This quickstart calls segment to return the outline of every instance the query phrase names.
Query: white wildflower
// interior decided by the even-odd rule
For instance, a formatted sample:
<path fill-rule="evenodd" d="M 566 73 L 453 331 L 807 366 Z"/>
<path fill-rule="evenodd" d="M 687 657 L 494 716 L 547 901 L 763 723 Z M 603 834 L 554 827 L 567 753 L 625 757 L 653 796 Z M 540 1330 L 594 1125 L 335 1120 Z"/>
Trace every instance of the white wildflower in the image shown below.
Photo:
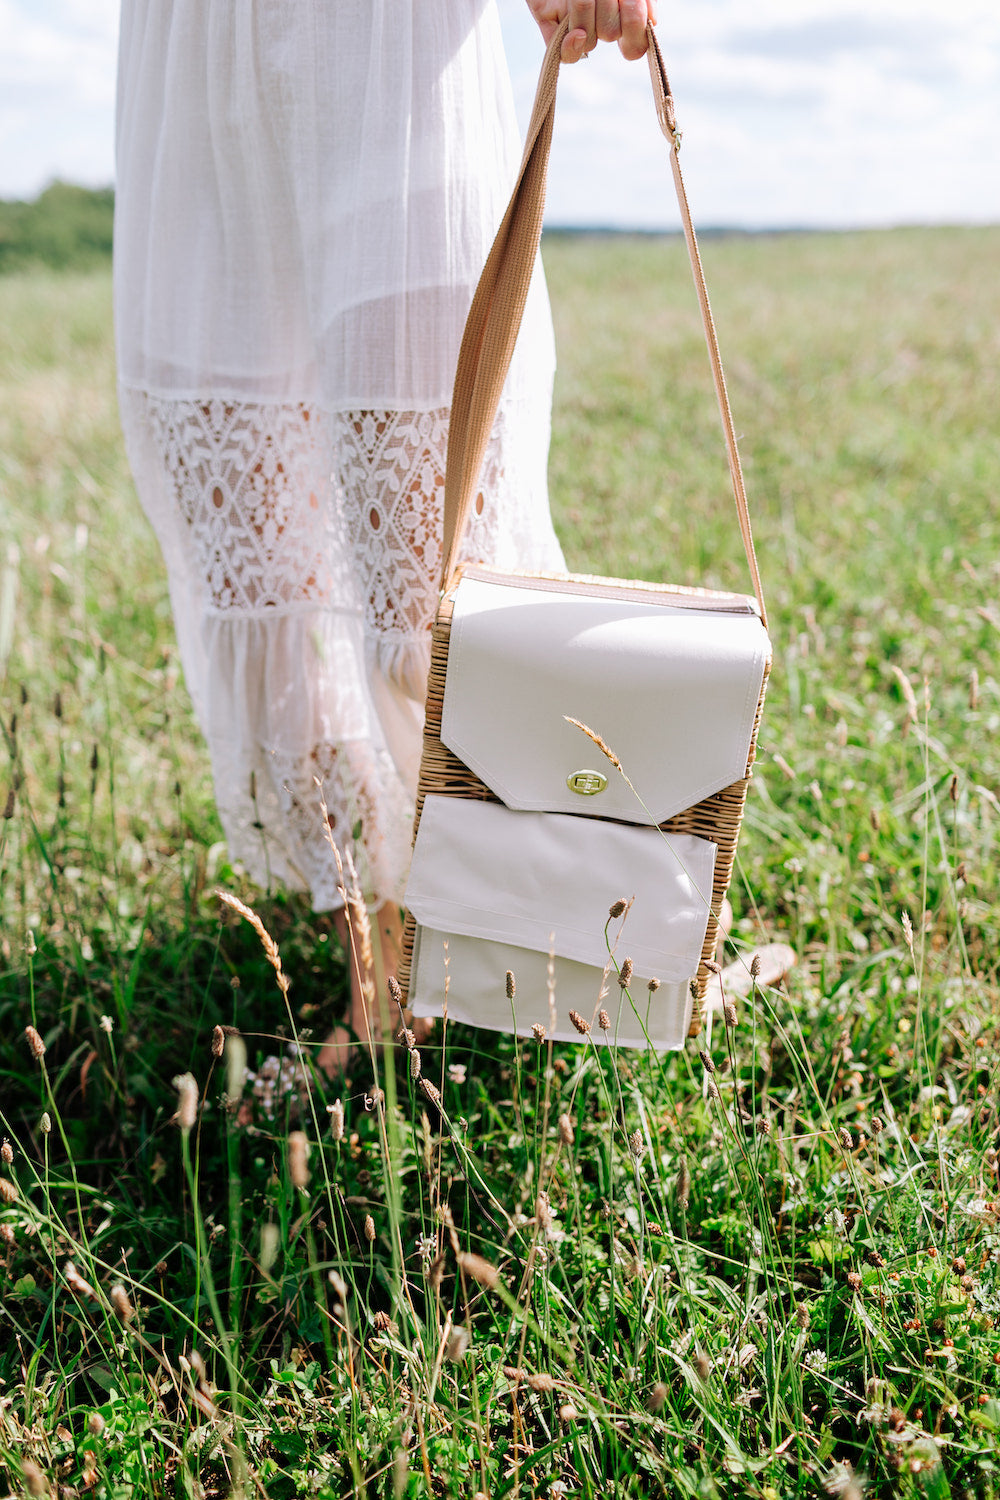
<path fill-rule="evenodd" d="M 838 1209 L 832 1209 L 825 1214 L 823 1222 L 838 1238 L 845 1239 L 847 1230 L 847 1222 L 843 1213 Z"/>

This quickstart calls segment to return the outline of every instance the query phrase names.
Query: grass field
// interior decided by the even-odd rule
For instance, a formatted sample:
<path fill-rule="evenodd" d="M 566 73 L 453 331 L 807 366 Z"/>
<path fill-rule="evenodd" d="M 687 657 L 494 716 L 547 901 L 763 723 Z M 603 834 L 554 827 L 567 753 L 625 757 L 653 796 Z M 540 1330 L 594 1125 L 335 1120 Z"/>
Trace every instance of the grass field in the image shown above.
<path fill-rule="evenodd" d="M 786 938 L 801 955 L 784 988 L 754 993 L 730 1025 L 662 1060 L 445 1029 L 422 1053 L 440 1102 L 384 1064 L 374 1099 L 371 1068 L 336 1089 L 285 1054 L 321 1039 L 346 1004 L 345 965 L 330 923 L 295 899 L 253 891 L 228 864 L 174 650 L 163 575 L 131 489 L 116 420 L 108 274 L 28 271 L 0 278 L 0 1133 L 6 1140 L 0 1172 L 0 1482 L 10 1494 L 374 1496 L 994 1496 L 1000 1493 L 999 973 L 1000 584 L 1000 229 L 714 239 L 704 249 L 756 522 L 777 655 L 734 889 L 735 945 Z M 554 510 L 572 567 L 742 588 L 745 576 L 694 300 L 678 242 L 553 238 L 544 247 L 561 355 L 551 472 Z M 284 1057 L 289 1086 L 249 1129 L 239 1115 L 244 1059 L 257 1074 Z M 254 929 L 218 902 L 220 886 L 249 900 L 280 947 L 288 1004 Z M 213 1055 L 213 1027 L 240 1030 Z"/>

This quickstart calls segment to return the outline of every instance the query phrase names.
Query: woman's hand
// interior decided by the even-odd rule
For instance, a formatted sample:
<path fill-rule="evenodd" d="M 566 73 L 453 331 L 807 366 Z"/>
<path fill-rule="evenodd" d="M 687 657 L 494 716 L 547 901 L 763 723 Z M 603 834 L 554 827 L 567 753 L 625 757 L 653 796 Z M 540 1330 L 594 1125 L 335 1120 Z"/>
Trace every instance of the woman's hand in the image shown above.
<path fill-rule="evenodd" d="M 561 60 L 567 63 L 577 62 L 594 48 L 598 41 L 617 41 L 624 58 L 635 61 L 646 53 L 646 24 L 656 20 L 654 0 L 527 0 L 529 9 L 537 22 L 547 45 L 560 21 L 568 15 L 570 27 L 561 47 Z"/>

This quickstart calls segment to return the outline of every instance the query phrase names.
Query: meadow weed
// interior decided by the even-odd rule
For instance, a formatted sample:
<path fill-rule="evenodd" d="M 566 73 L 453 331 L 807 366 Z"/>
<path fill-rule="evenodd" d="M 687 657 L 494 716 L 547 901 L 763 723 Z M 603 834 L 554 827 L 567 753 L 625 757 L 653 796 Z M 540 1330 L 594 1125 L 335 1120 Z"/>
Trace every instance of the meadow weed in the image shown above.
<path fill-rule="evenodd" d="M 777 652 L 732 898 L 736 917 L 713 984 L 712 1027 L 673 1056 L 614 1050 L 612 1012 L 629 987 L 627 891 L 610 915 L 607 985 L 571 1046 L 548 1039 L 562 1007 L 550 979 L 549 1024 L 526 1038 L 484 1035 L 443 1020 L 419 1047 L 375 962 L 351 868 L 343 870 L 352 952 L 296 897 L 254 890 L 227 860 L 172 643 L 162 571 L 130 489 L 116 424 L 107 273 L 23 271 L 0 279 L 0 1253 L 5 1337 L 0 1341 L 0 1471 L 8 1494 L 320 1496 L 993 1496 L 1000 1493 L 999 738 L 996 595 L 1000 564 L 996 229 L 714 239 L 704 247 L 748 472 Z M 572 567 L 741 588 L 740 554 L 681 245 L 556 237 L 545 246 L 562 357 L 551 474 L 558 521 Z M 381 1022 L 331 1078 L 317 1066 L 325 1039 L 347 1010 L 352 963 Z M 777 940 L 800 955 L 784 984 L 770 985 L 748 956 Z M 496 979 L 517 1017 L 517 975 Z M 727 966 L 742 958 L 740 986 L 726 990 Z"/>

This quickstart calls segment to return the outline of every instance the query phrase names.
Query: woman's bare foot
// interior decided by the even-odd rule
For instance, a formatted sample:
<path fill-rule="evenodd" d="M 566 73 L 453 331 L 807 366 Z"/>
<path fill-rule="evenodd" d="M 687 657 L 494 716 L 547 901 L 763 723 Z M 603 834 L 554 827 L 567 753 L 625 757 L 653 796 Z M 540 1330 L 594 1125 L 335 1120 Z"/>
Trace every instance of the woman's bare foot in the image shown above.
<path fill-rule="evenodd" d="M 724 897 L 721 905 L 718 923 L 715 958 L 721 965 L 724 961 L 725 946 L 733 924 L 734 916 L 733 909 L 728 897 Z"/>
<path fill-rule="evenodd" d="M 744 953 L 734 962 L 724 968 L 721 977 L 723 991 L 727 998 L 744 998 L 750 994 L 755 978 L 758 987 L 762 989 L 778 984 L 797 962 L 797 954 L 787 943 L 768 943 Z M 753 960 L 757 959 L 757 975 L 753 975 L 751 968 Z"/>
<path fill-rule="evenodd" d="M 359 1047 L 352 1032 L 344 1025 L 337 1025 L 327 1038 L 316 1059 L 318 1068 L 329 1078 L 348 1073 L 359 1056 Z"/>
<path fill-rule="evenodd" d="M 796 963 L 797 955 L 789 945 L 781 943 L 768 943 L 743 953 L 721 970 L 721 984 L 713 983 L 709 990 L 709 1002 L 713 1010 L 721 1010 L 726 999 L 742 999 L 750 994 L 754 980 L 751 970 L 752 961 L 756 958 L 758 971 L 755 979 L 760 988 L 766 988 L 779 983 Z M 720 913 L 716 959 L 722 965 L 725 946 L 733 921 L 733 909 L 728 899 L 724 899 Z"/>

